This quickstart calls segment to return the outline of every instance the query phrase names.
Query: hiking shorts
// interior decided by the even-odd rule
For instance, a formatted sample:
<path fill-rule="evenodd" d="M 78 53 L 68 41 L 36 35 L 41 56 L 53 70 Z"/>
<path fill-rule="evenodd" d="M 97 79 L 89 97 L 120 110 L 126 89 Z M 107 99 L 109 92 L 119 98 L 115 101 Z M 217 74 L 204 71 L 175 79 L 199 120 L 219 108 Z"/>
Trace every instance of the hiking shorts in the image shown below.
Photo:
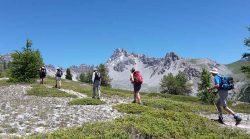
<path fill-rule="evenodd" d="M 56 77 L 57 82 L 58 81 L 61 81 L 61 77 Z"/>
<path fill-rule="evenodd" d="M 95 81 L 93 84 L 94 89 L 95 88 L 100 87 L 101 83 L 101 81 Z"/>
<path fill-rule="evenodd" d="M 220 90 L 218 91 L 219 97 L 219 99 L 217 101 L 217 106 L 221 106 L 226 107 L 227 105 L 228 91 L 229 90 Z"/>
<path fill-rule="evenodd" d="M 134 84 L 134 92 L 139 92 L 141 88 L 141 84 Z"/>
<path fill-rule="evenodd" d="M 44 73 L 40 73 L 40 78 L 45 78 L 46 76 L 46 74 Z"/>

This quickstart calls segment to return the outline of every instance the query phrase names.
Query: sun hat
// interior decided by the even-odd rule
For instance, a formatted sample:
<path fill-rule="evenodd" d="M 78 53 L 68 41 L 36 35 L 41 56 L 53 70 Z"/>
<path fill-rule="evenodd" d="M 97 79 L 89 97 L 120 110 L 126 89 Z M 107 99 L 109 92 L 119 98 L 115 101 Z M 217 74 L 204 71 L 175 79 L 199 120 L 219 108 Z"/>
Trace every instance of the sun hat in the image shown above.
<path fill-rule="evenodd" d="M 213 68 L 214 69 L 210 70 L 210 73 L 217 74 L 219 73 L 218 70 L 219 69 Z"/>

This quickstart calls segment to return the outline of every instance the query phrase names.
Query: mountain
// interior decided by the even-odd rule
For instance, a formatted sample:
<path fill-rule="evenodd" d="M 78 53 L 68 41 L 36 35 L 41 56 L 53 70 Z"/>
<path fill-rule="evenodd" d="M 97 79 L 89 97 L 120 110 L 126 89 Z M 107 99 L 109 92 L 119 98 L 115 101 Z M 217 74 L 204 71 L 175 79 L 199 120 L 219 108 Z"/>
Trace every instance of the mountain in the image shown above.
<path fill-rule="evenodd" d="M 243 66 L 250 65 L 250 61 L 248 60 L 241 60 L 234 62 L 230 64 L 226 65 L 233 73 L 238 75 L 238 77 L 241 77 L 239 78 L 245 80 L 246 78 L 245 79 L 246 76 L 243 72 L 242 74 L 241 67 Z"/>
<path fill-rule="evenodd" d="M 11 55 L 12 54 L 6 54 L 4 55 L 0 55 L 0 71 L 4 71 L 9 65 L 7 64 L 12 60 Z"/>
<path fill-rule="evenodd" d="M 208 70 L 212 69 L 214 67 L 218 68 L 219 72 L 225 75 L 229 75 L 233 76 L 236 80 L 235 84 L 236 88 L 240 88 L 244 84 L 245 80 L 242 79 L 243 74 L 239 74 L 239 66 L 246 64 L 245 61 L 238 61 L 234 63 L 227 65 L 220 64 L 215 61 L 206 58 L 194 59 L 187 59 L 182 57 L 178 55 L 174 52 L 168 52 L 163 58 L 158 58 L 147 56 L 143 54 L 129 53 L 125 49 L 117 48 L 105 64 L 109 71 L 109 75 L 112 79 L 111 83 L 112 87 L 130 90 L 133 88 L 129 80 L 130 74 L 130 68 L 134 67 L 142 73 L 144 79 L 144 83 L 142 87 L 142 91 L 153 92 L 160 92 L 160 82 L 164 75 L 167 75 L 168 73 L 172 73 L 175 75 L 180 71 L 184 72 L 187 76 L 189 80 L 192 80 L 193 84 L 193 95 L 197 94 L 198 83 L 200 82 L 199 78 L 202 70 L 204 68 Z M 85 73 L 94 69 L 94 65 L 82 64 L 78 66 L 74 65 L 69 67 L 73 76 L 73 80 L 75 81 L 79 80 L 80 73 Z M 48 75 L 54 77 L 56 71 L 56 67 L 52 65 L 46 65 Z M 5 55 L 1 56 L 0 60 L 11 61 L 11 55 Z M 66 73 L 66 69 L 62 69 L 64 73 L 63 78 L 65 78 Z"/>
<path fill-rule="evenodd" d="M 187 75 L 188 79 L 193 81 L 194 84 L 193 89 L 193 95 L 197 93 L 198 84 L 200 75 L 203 68 L 209 70 L 214 67 L 218 67 L 219 72 L 228 75 L 232 75 L 231 70 L 227 66 L 220 64 L 215 61 L 208 59 L 186 59 L 180 56 L 173 52 L 166 53 L 165 57 L 159 58 L 150 57 L 143 54 L 128 53 L 126 50 L 120 48 L 115 50 L 113 54 L 107 62 L 106 64 L 109 70 L 109 74 L 112 79 L 112 87 L 117 88 L 128 89 L 132 89 L 132 86 L 129 80 L 130 70 L 133 66 L 137 70 L 139 70 L 142 74 L 144 79 L 144 83 L 142 87 L 142 91 L 149 91 L 147 92 L 155 91 L 159 92 L 160 88 L 159 84 L 164 75 L 166 75 L 169 73 L 173 73 L 175 76 L 179 71 L 183 72 Z"/>

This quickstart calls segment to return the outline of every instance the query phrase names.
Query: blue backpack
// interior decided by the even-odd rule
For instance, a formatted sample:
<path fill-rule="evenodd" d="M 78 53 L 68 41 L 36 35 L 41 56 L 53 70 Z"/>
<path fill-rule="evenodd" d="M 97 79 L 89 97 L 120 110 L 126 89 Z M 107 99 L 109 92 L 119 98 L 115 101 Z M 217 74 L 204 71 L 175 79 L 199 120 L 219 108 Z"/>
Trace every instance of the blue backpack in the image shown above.
<path fill-rule="evenodd" d="M 227 76 L 219 76 L 221 80 L 220 85 L 220 89 L 226 90 L 230 90 L 234 89 L 233 77 Z"/>

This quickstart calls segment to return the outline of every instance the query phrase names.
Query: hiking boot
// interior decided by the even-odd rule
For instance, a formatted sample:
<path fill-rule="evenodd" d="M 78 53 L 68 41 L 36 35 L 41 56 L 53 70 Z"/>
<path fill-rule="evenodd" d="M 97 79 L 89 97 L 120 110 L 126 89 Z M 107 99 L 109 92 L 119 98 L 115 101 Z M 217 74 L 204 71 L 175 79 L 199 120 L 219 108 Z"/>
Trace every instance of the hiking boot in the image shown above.
<path fill-rule="evenodd" d="M 243 119 L 239 116 L 235 116 L 234 118 L 236 122 L 235 126 L 236 124 L 236 126 L 239 125 L 242 120 Z"/>
<path fill-rule="evenodd" d="M 92 98 L 93 99 L 95 99 L 94 95 Z"/>
<path fill-rule="evenodd" d="M 100 97 L 97 97 L 98 100 L 100 100 Z"/>
<path fill-rule="evenodd" d="M 136 103 L 135 99 L 133 102 L 132 100 L 132 103 Z"/>
<path fill-rule="evenodd" d="M 224 124 L 223 118 L 220 114 L 218 121 L 219 123 Z"/>

